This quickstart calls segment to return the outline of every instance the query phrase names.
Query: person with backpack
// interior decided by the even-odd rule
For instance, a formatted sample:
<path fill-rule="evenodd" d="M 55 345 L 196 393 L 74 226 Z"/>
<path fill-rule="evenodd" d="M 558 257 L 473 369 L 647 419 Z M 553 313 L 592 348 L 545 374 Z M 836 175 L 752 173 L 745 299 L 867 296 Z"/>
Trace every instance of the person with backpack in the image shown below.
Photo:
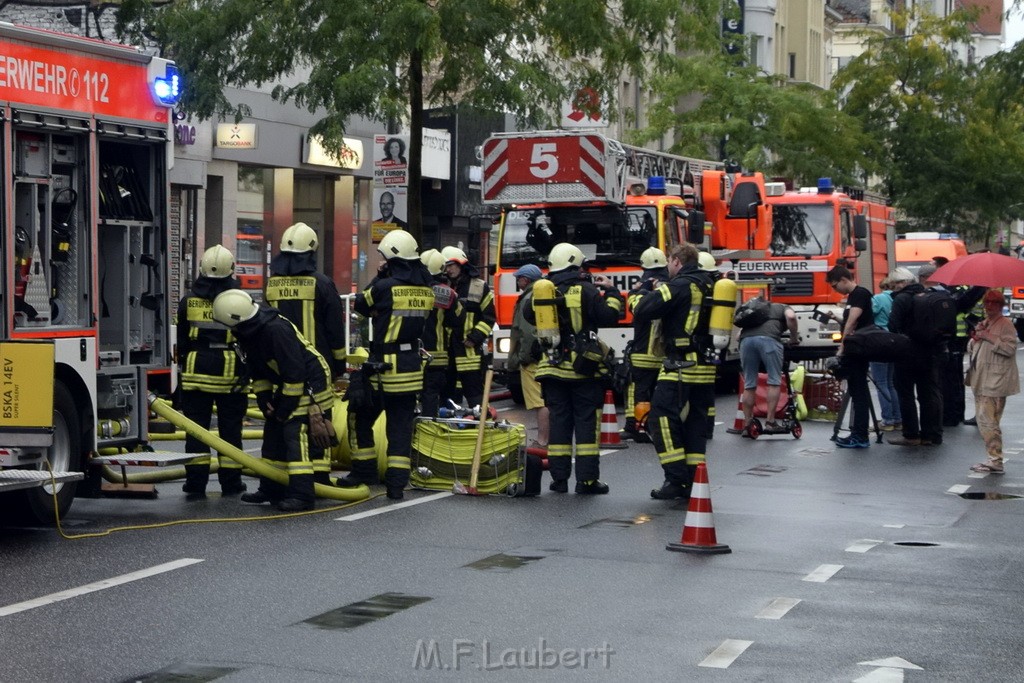
<path fill-rule="evenodd" d="M 893 306 L 889 318 L 889 331 L 908 335 L 915 346 L 915 353 L 895 363 L 895 384 L 900 403 L 903 428 L 901 436 L 889 439 L 887 443 L 903 446 L 934 446 L 942 443 L 942 398 L 939 372 L 945 362 L 947 339 L 955 333 L 956 318 L 954 302 L 948 292 L 928 289 L 922 284 L 935 270 L 928 264 L 920 268 L 924 275 L 917 278 L 905 268 L 897 268 L 888 275 L 894 293 Z"/>
<path fill-rule="evenodd" d="M 895 367 L 893 362 L 886 362 L 870 361 L 869 366 L 870 376 L 875 385 L 879 402 L 881 417 L 880 425 L 883 431 L 893 431 L 897 429 L 902 429 L 902 420 L 899 404 L 898 395 L 895 388 L 894 377 Z M 888 276 L 880 282 L 880 292 L 872 297 L 872 311 L 876 326 L 885 330 L 889 330 L 889 317 L 894 299 Z"/>
<path fill-rule="evenodd" d="M 508 370 L 519 372 L 520 381 L 525 407 L 527 411 L 536 413 L 537 438 L 531 442 L 530 447 L 547 450 L 550 436 L 550 412 L 544 403 L 540 385 L 536 378 L 536 372 L 544 354 L 536 335 L 536 326 L 528 321 L 526 317 L 527 310 L 532 309 L 533 285 L 544 276 L 540 268 L 533 264 L 526 264 L 519 268 L 514 274 L 520 293 L 513 310 L 513 319 L 510 331 L 510 345 L 508 353 Z"/>
<path fill-rule="evenodd" d="M 866 448 L 870 447 L 869 434 L 869 418 L 871 410 L 871 399 L 868 384 L 868 362 L 862 358 L 844 358 L 843 362 L 853 414 L 850 436 L 835 439 L 836 445 L 841 448 Z M 835 266 L 826 273 L 826 282 L 839 293 L 846 296 L 846 304 L 842 320 L 842 333 L 844 339 L 858 331 L 874 324 L 872 301 L 872 293 L 866 288 L 856 284 L 852 272 L 844 266 Z M 842 358 L 844 349 L 842 342 L 836 355 Z"/>

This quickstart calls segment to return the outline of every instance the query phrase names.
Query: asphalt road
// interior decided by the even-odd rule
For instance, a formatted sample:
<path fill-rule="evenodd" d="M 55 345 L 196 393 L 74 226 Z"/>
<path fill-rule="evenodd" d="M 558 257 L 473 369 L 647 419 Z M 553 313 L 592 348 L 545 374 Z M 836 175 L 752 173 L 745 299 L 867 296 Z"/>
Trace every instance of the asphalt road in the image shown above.
<path fill-rule="evenodd" d="M 410 491 L 403 506 L 379 497 L 352 507 L 285 519 L 214 493 L 204 502 L 186 503 L 178 482 L 161 484 L 154 499 L 78 499 L 63 526 L 69 537 L 140 525 L 173 525 L 118 531 L 98 537 L 67 539 L 49 528 L 0 528 L 0 681 L 181 681 L 498 680 L 577 675 L 607 680 L 874 681 L 1024 681 L 1024 498 L 1024 397 L 1011 398 L 1004 418 L 1007 475 L 972 475 L 967 468 L 985 457 L 981 440 L 972 426 L 949 429 L 942 447 L 910 449 L 881 444 L 852 452 L 833 448 L 831 423 L 805 422 L 803 439 L 774 435 L 754 442 L 726 433 L 736 409 L 735 395 L 718 400 L 721 423 L 709 448 L 709 477 L 717 540 L 731 548 L 731 554 L 705 555 L 668 552 L 665 544 L 681 541 L 687 506 L 651 500 L 648 491 L 662 480 L 652 445 L 631 445 L 602 457 L 602 478 L 612 486 L 609 496 L 591 497 L 547 493 L 531 500 Z M 523 420 L 524 414 L 507 401 L 498 404 L 503 419 Z"/>

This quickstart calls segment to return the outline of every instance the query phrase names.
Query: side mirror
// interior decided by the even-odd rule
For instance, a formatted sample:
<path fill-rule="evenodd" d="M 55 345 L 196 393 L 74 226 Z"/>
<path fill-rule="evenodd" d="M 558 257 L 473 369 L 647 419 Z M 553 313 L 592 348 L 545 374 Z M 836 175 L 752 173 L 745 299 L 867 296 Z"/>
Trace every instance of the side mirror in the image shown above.
<path fill-rule="evenodd" d="M 854 244 L 855 250 L 859 253 L 867 251 L 867 241 L 864 239 L 855 239 Z"/>
<path fill-rule="evenodd" d="M 863 215 L 855 215 L 853 219 L 854 237 L 859 240 L 866 240 L 868 237 L 867 217 Z M 864 251 L 859 246 L 857 251 Z"/>
<path fill-rule="evenodd" d="M 491 276 L 495 275 L 497 267 L 495 263 L 490 263 L 487 267 L 488 272 Z"/>
<path fill-rule="evenodd" d="M 692 244 L 699 245 L 703 243 L 705 235 L 704 231 L 705 217 L 704 211 L 691 210 L 687 219 L 686 240 Z"/>

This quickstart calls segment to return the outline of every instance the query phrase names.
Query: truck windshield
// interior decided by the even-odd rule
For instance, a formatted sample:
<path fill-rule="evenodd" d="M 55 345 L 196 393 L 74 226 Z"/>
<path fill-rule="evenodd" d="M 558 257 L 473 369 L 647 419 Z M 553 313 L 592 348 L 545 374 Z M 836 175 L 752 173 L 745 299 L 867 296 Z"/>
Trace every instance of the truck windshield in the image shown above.
<path fill-rule="evenodd" d="M 770 249 L 774 256 L 817 256 L 830 254 L 833 249 L 835 231 L 834 226 L 833 207 L 829 205 L 814 205 L 776 204 L 772 206 L 773 216 L 773 228 Z"/>
<path fill-rule="evenodd" d="M 638 266 L 640 254 L 648 247 L 658 245 L 657 219 L 654 207 L 631 207 L 626 211 L 616 207 L 550 207 L 539 209 L 511 210 L 506 213 L 500 248 L 500 263 L 503 268 L 516 268 L 527 263 L 546 265 L 547 256 L 555 245 L 562 242 L 569 242 L 579 247 L 586 256 L 589 263 L 600 266 Z"/>

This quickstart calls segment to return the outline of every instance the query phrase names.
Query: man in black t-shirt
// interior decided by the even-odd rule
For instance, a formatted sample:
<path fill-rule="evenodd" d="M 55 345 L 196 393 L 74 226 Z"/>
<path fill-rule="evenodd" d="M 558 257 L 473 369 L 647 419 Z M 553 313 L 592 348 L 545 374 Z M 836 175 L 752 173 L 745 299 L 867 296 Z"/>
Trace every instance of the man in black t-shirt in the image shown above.
<path fill-rule="evenodd" d="M 850 436 L 836 439 L 837 446 L 844 448 L 866 448 L 870 446 L 868 435 L 871 400 L 867 381 L 868 363 L 862 359 L 845 358 L 843 363 L 847 373 L 847 384 L 853 411 L 853 418 Z M 842 320 L 843 339 L 856 331 L 874 323 L 872 308 L 872 293 L 867 288 L 857 285 L 850 270 L 842 266 L 834 266 L 826 275 L 827 283 L 841 294 L 846 295 L 847 301 Z M 841 343 L 837 355 L 841 357 L 844 349 Z"/>

